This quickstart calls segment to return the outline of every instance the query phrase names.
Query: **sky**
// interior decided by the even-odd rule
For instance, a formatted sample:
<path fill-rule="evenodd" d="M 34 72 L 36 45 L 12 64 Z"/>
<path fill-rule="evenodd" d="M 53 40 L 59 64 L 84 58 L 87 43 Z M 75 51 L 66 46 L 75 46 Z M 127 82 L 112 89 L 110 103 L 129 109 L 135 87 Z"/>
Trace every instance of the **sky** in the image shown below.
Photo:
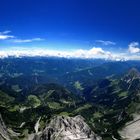
<path fill-rule="evenodd" d="M 140 59 L 140 48 L 139 44 L 140 40 L 140 1 L 138 0 L 0 0 L 0 56 L 17 55 L 27 55 L 32 56 L 36 55 L 68 57 L 96 58 L 109 58 L 117 60 L 122 59 Z"/>

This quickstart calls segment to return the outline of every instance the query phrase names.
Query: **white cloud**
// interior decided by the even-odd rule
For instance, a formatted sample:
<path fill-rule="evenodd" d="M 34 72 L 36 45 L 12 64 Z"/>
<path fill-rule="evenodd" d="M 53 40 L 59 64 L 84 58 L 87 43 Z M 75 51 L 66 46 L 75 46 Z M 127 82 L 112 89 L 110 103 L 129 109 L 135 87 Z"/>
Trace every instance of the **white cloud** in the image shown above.
<path fill-rule="evenodd" d="M 10 50 L 6 50 L 0 51 L 0 56 L 1 58 L 10 56 L 19 57 L 27 56 L 31 57 L 38 56 L 48 57 L 50 56 L 57 57 L 74 58 L 82 58 L 86 59 L 89 58 L 87 59 L 94 58 L 100 58 L 113 60 L 117 61 L 122 60 L 126 60 L 123 57 L 123 56 L 118 57 L 118 55 L 115 55 L 110 52 L 106 51 L 101 48 L 95 47 L 92 48 L 88 50 L 82 49 L 71 51 L 59 51 L 55 50 L 41 49 L 34 48 L 30 49 L 26 49 L 24 48 L 22 49 L 18 48 L 14 48 Z"/>
<path fill-rule="evenodd" d="M 96 40 L 97 43 L 101 43 L 101 44 L 106 46 L 111 45 L 116 45 L 116 43 L 111 41 L 98 40 Z"/>
<path fill-rule="evenodd" d="M 31 39 L 16 39 L 12 40 L 12 42 L 17 43 L 29 43 L 35 41 L 41 41 L 45 39 L 37 38 L 33 38 Z"/>
<path fill-rule="evenodd" d="M 6 31 L 0 32 L 0 40 L 6 40 L 10 41 L 14 43 L 29 43 L 35 41 L 41 41 L 45 39 L 39 38 L 25 39 L 19 39 L 13 35 L 10 35 L 8 34 L 12 32 L 8 30 L 4 30 Z"/>
<path fill-rule="evenodd" d="M 5 30 L 7 31 L 0 32 L 0 40 L 4 40 L 14 38 L 14 36 L 13 35 L 9 35 L 9 33 L 12 31 Z"/>
<path fill-rule="evenodd" d="M 131 42 L 128 46 L 128 48 L 129 46 L 128 51 L 133 54 L 135 53 L 139 53 L 140 52 L 139 43 L 137 42 Z"/>
<path fill-rule="evenodd" d="M 7 34 L 11 32 L 10 30 L 6 30 L 2 32 L 0 32 L 0 34 Z"/>
<path fill-rule="evenodd" d="M 86 50 L 82 49 L 76 50 L 70 53 L 70 56 L 73 57 L 88 58 L 93 58 L 102 56 L 102 57 L 106 55 L 108 53 L 106 52 L 101 48 L 95 47 L 91 48 L 93 49 Z"/>

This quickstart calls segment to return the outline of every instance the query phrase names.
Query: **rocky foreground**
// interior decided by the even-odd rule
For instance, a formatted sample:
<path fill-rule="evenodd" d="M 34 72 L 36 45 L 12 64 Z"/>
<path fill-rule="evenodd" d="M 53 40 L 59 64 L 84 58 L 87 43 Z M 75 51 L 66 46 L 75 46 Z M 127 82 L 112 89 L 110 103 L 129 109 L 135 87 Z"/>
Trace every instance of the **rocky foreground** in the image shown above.
<path fill-rule="evenodd" d="M 140 139 L 140 115 L 138 114 L 134 114 L 133 117 L 134 117 L 133 121 L 131 121 L 127 123 L 126 124 L 123 129 L 119 131 L 119 133 L 123 139 L 132 140 Z"/>
<path fill-rule="evenodd" d="M 49 124 L 46 124 L 46 128 L 42 131 L 36 132 L 35 134 L 31 134 L 29 137 L 24 139 L 24 140 L 28 139 L 26 140 L 102 140 L 101 137 L 97 136 L 90 128 L 85 122 L 84 118 L 80 115 L 75 117 L 61 116 L 57 116 L 52 119 Z M 7 129 L 2 119 L 1 114 L 0 117 L 0 140 L 11 140 L 11 139 L 8 132 L 7 133 Z"/>
<path fill-rule="evenodd" d="M 10 140 L 9 133 L 8 135 L 7 129 L 5 125 L 1 116 L 1 113 L 0 116 L 0 140 Z"/>
<path fill-rule="evenodd" d="M 43 132 L 39 132 L 34 138 L 34 140 L 83 140 L 101 140 L 101 138 L 95 134 L 85 122 L 83 117 L 81 116 L 72 117 L 56 116 L 51 121 L 47 126 Z"/>

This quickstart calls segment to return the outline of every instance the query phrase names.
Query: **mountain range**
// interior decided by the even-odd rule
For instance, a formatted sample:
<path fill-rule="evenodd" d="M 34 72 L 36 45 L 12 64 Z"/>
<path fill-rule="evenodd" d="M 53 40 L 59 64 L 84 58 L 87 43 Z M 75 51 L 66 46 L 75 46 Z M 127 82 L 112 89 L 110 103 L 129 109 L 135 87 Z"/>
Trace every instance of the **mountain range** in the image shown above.
<path fill-rule="evenodd" d="M 76 59 L 54 58 L 34 57 L 36 58 L 26 57 L 21 58 L 8 58 L 0 59 L 0 137 L 1 139 L 12 140 L 67 140 L 83 139 L 92 140 L 97 140 L 104 139 L 102 140 L 124 139 L 126 138 L 132 140 L 132 135 L 130 139 L 127 130 L 127 123 L 131 122 L 132 124 L 138 121 L 135 116 L 139 117 L 140 101 L 140 61 L 126 61 L 122 62 L 111 61 L 96 59 Z M 135 139 L 139 139 L 140 137 L 135 134 Z M 129 132 L 132 128 L 130 123 L 129 128 Z M 65 133 L 72 136 L 64 135 Z M 137 127 L 135 127 L 135 128 L 137 132 Z"/>

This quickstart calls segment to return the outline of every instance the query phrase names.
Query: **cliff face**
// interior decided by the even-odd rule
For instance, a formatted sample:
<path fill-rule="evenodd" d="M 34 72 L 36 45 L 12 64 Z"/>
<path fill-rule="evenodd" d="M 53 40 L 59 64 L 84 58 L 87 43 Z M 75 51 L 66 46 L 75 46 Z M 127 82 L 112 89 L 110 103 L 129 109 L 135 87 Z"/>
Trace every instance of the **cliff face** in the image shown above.
<path fill-rule="evenodd" d="M 6 127 L 1 116 L 1 113 L 0 115 L 0 140 L 10 140 L 9 135 L 7 131 Z"/>
<path fill-rule="evenodd" d="M 54 117 L 51 121 L 46 127 L 43 132 L 39 132 L 34 138 L 34 140 L 82 140 L 80 139 L 87 140 L 101 140 L 101 138 L 95 134 L 85 122 L 83 117 L 81 116 L 72 117 L 56 116 L 58 117 Z"/>

